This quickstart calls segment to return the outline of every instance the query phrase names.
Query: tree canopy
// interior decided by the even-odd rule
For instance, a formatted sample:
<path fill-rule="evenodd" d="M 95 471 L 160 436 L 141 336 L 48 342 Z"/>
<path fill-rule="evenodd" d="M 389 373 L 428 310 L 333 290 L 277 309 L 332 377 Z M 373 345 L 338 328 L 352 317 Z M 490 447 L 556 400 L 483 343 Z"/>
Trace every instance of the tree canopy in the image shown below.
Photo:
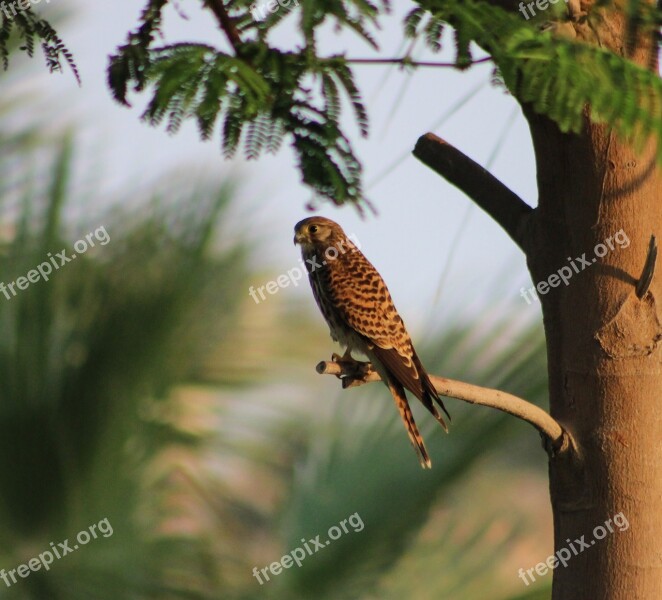
<path fill-rule="evenodd" d="M 372 50 L 379 50 L 380 21 L 391 11 L 390 1 L 342 0 L 269 0 L 262 6 L 248 0 L 201 0 L 201 7 L 213 14 L 227 41 L 222 48 L 194 41 L 163 43 L 164 10 L 170 5 L 182 11 L 172 0 L 148 0 L 133 31 L 110 58 L 107 82 L 116 101 L 128 106 L 131 92 L 151 95 L 142 119 L 155 127 L 164 123 L 169 133 L 175 133 L 186 119 L 195 119 L 202 139 L 209 140 L 219 129 L 223 154 L 231 158 L 241 147 L 248 159 L 256 159 L 264 152 L 275 153 L 286 138 L 295 151 L 302 180 L 316 195 L 339 205 L 352 202 L 360 211 L 368 204 L 363 192 L 360 161 L 341 122 L 344 105 L 350 104 L 360 134 L 368 136 L 368 114 L 353 72 L 354 63 L 398 63 L 409 68 L 434 65 L 417 61 L 410 49 L 403 56 L 357 60 L 342 53 L 323 55 L 317 48 L 321 28 L 331 22 L 337 29 L 355 32 Z M 435 65 L 463 69 L 490 59 L 494 65 L 494 82 L 503 85 L 520 102 L 555 121 L 563 132 L 580 132 L 585 114 L 595 123 L 605 123 L 640 146 L 651 136 L 662 137 L 662 80 L 656 72 L 602 47 L 599 38 L 588 43 L 571 35 L 566 24 L 580 19 L 590 27 L 616 6 L 612 0 L 598 0 L 589 13 L 575 14 L 566 2 L 532 14 L 516 11 L 517 2 L 485 0 L 418 0 L 403 21 L 403 35 L 410 39 L 423 41 L 432 52 L 441 52 L 447 28 L 454 39 L 454 61 Z M 73 57 L 50 24 L 28 9 L 3 18 L 0 30 L 0 55 L 7 68 L 10 34 L 15 31 L 22 41 L 21 49 L 32 55 L 39 40 L 50 71 L 61 71 L 65 62 L 79 79 Z M 627 7 L 628 28 L 633 39 L 640 31 L 650 32 L 651 44 L 661 45 L 662 8 L 637 0 L 629 0 Z M 271 33 L 287 19 L 297 19 L 298 38 L 286 48 L 275 44 Z"/>

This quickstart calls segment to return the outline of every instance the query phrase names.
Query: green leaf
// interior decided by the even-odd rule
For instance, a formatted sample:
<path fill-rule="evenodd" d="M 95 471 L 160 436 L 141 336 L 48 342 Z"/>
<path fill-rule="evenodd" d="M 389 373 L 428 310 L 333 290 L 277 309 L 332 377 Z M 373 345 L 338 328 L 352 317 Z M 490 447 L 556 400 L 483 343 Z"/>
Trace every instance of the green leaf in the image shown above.
<path fill-rule="evenodd" d="M 562 131 L 580 133 L 586 118 L 586 107 L 590 107 L 589 118 L 596 123 L 604 123 L 640 148 L 652 135 L 662 139 L 662 80 L 656 71 L 639 66 L 624 58 L 600 47 L 554 35 L 553 30 L 540 31 L 536 25 L 489 3 L 477 0 L 447 1 L 434 0 L 420 3 L 436 17 L 443 19 L 455 28 L 458 42 L 458 64 L 467 62 L 469 41 L 473 41 L 490 53 L 500 70 L 506 85 L 520 102 L 531 104 L 536 111 L 554 120 Z M 660 161 L 662 159 L 662 144 L 658 144 Z"/>

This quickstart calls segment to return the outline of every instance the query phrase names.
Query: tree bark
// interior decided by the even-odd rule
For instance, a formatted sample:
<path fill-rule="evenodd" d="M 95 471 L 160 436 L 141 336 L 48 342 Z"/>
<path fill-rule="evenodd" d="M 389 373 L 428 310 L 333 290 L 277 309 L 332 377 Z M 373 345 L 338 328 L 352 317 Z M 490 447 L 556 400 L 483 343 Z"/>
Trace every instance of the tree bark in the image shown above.
<path fill-rule="evenodd" d="M 447 143 L 431 134 L 421 137 L 413 154 L 458 187 L 493 217 L 525 252 L 534 285 L 547 281 L 537 295 L 541 302 L 548 357 L 550 414 L 571 441 L 561 452 L 549 452 L 550 495 L 554 522 L 554 541 L 553 600 L 660 600 L 662 596 L 662 356 L 660 348 L 662 328 L 658 298 L 662 299 L 662 281 L 653 275 L 657 251 L 652 234 L 659 238 L 662 228 L 662 172 L 658 159 L 657 142 L 651 140 L 640 153 L 603 126 L 591 124 L 587 107 L 583 135 L 563 134 L 555 123 L 522 105 L 530 129 L 536 158 L 539 199 L 537 208 L 528 211 L 522 201 Z M 591 12 L 593 1 L 568 2 L 569 21 L 560 25 L 558 32 L 610 50 L 657 72 L 657 47 L 651 32 L 627 28 L 624 3 L 618 1 L 612 9 Z M 526 581 L 538 580 L 546 564 L 522 577 Z"/>
<path fill-rule="evenodd" d="M 641 157 L 598 127 L 591 127 L 586 141 L 571 139 L 557 132 L 550 136 L 552 126 L 529 114 L 538 157 L 540 207 L 533 216 L 528 260 L 533 282 L 543 281 L 586 251 L 588 261 L 595 258 L 593 249 L 622 229 L 631 243 L 627 248 L 617 248 L 562 285 L 541 296 L 547 345 L 551 415 L 570 432 L 579 450 L 576 457 L 550 460 L 550 491 L 554 517 L 555 551 L 568 546 L 567 539 L 592 538 L 593 529 L 622 511 L 630 524 L 628 533 L 614 533 L 572 559 L 566 568 L 555 569 L 553 599 L 662 599 L 662 461 L 658 451 L 662 437 L 662 413 L 658 404 L 662 384 L 659 344 L 662 334 L 657 305 L 662 288 L 655 278 L 643 299 L 636 298 L 635 285 L 646 256 L 647 243 L 651 233 L 660 234 L 662 180 L 651 150 Z"/>
<path fill-rule="evenodd" d="M 584 136 L 562 134 L 555 124 L 523 107 L 531 130 L 536 156 L 539 204 L 530 220 L 525 243 L 528 263 L 534 283 L 544 280 L 584 252 L 592 264 L 540 297 L 547 343 L 551 415 L 572 434 L 578 453 L 549 459 L 550 491 L 554 522 L 555 553 L 582 537 L 591 545 L 554 570 L 552 600 L 659 600 L 662 596 L 662 405 L 661 326 L 657 299 L 662 297 L 661 278 L 654 278 L 647 293 L 638 299 L 635 287 L 645 261 L 649 238 L 662 232 L 662 177 L 653 141 L 640 154 L 604 127 L 587 123 Z M 634 62 L 657 69 L 653 45 L 649 34 L 629 44 L 622 12 L 611 12 L 589 31 L 585 23 L 575 25 L 577 35 L 595 44 L 597 35 L 602 45 L 620 54 L 628 53 Z M 594 530 L 621 512 L 630 524 L 626 531 L 607 532 L 605 539 L 595 539 Z M 622 229 L 630 243 L 626 248 L 617 246 L 598 259 L 593 250 Z"/>

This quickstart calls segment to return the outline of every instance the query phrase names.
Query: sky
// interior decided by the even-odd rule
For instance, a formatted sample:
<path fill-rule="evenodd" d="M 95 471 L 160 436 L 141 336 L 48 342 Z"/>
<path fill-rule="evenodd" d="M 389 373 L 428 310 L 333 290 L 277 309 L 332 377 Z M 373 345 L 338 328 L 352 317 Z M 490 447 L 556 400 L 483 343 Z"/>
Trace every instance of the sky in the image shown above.
<path fill-rule="evenodd" d="M 360 240 L 364 253 L 382 273 L 405 320 L 419 330 L 459 314 L 479 315 L 503 304 L 538 319 L 539 304 L 527 304 L 520 296 L 520 287 L 530 283 L 523 255 L 497 225 L 461 193 L 410 155 L 418 136 L 432 130 L 484 166 L 491 161 L 490 171 L 532 205 L 536 204 L 535 165 L 527 125 L 515 101 L 502 88 L 491 85 L 492 65 L 483 63 L 463 73 L 449 68 L 426 68 L 410 73 L 395 67 L 364 65 L 355 67 L 356 79 L 370 113 L 370 138 L 363 140 L 347 110 L 346 129 L 364 168 L 365 193 L 379 213 L 361 218 L 353 207 L 320 206 L 316 213 L 334 219 Z M 46 15 L 58 10 L 70 11 L 70 18 L 59 32 L 76 59 L 83 83 L 79 88 L 71 74 L 49 75 L 40 63 L 27 74 L 11 73 L 13 83 L 24 93 L 38 94 L 43 126 L 55 132 L 75 120 L 77 128 L 76 180 L 79 186 L 90 180 L 95 182 L 94 208 L 102 208 L 119 190 L 148 188 L 173 173 L 201 174 L 213 182 L 232 177 L 239 179 L 240 191 L 234 217 L 258 242 L 253 259 L 257 271 L 255 286 L 266 283 L 265 274 L 276 276 L 298 265 L 298 251 L 291 242 L 294 223 L 311 214 L 304 208 L 312 194 L 301 184 L 291 151 L 285 143 L 278 155 L 249 162 L 240 157 L 228 162 L 221 156 L 218 132 L 208 143 L 200 140 L 194 123 L 188 123 L 173 137 L 138 120 L 148 96 L 133 96 L 134 106 L 131 110 L 114 103 L 107 87 L 105 71 L 109 56 L 137 24 L 142 2 L 120 0 L 110 3 L 88 3 L 53 0 L 44 12 L 41 4 L 34 9 Z M 378 35 L 382 50 L 377 54 L 354 35 L 338 35 L 329 27 L 320 38 L 320 52 L 330 54 L 344 52 L 353 57 L 401 56 L 403 45 L 401 22 L 409 3 L 401 2 Z M 210 15 L 199 10 L 199 1 L 181 0 L 179 5 L 187 20 L 170 9 L 166 14 L 165 41 L 203 41 L 226 49 L 225 40 Z M 437 56 L 417 46 L 413 54 L 418 59 L 451 60 L 452 42 Z M 294 28 L 286 24 L 275 40 L 287 46 L 295 42 Z M 292 295 L 310 294 L 304 286 L 279 291 Z M 128 207 L 136 198 L 123 197 L 121 202 Z"/>

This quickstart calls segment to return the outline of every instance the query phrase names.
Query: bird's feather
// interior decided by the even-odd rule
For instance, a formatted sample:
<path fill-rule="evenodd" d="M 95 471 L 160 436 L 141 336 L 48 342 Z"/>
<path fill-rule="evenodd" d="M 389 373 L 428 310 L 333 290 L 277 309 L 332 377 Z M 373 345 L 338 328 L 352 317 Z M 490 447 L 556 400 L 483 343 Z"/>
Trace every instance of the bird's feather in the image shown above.
<path fill-rule="evenodd" d="M 421 435 L 420 434 L 417 427 L 402 385 L 394 379 L 389 377 L 387 384 L 391 392 L 411 442 L 418 456 L 422 468 L 431 468 L 431 462 Z"/>
<path fill-rule="evenodd" d="M 449 431 L 447 425 L 434 403 L 435 401 L 446 414 L 450 421 L 450 417 L 415 352 L 411 359 L 402 356 L 393 348 L 384 349 L 372 344 L 370 350 L 374 355 L 384 366 L 393 378 L 417 397 L 425 407 L 443 427 L 445 431 Z"/>
<path fill-rule="evenodd" d="M 421 437 L 417 429 L 406 397 L 405 388 L 414 394 L 443 427 L 447 430 L 446 422 L 438 410 L 437 405 L 450 417 L 416 353 L 403 321 L 394 304 L 388 289 L 380 274 L 357 247 L 348 238 L 337 223 L 322 217 L 310 217 L 298 223 L 295 228 L 295 243 L 301 243 L 302 253 L 316 301 L 328 325 L 333 339 L 348 347 L 348 351 L 357 350 L 367 355 L 391 391 L 412 443 L 424 467 L 431 465 Z"/>

